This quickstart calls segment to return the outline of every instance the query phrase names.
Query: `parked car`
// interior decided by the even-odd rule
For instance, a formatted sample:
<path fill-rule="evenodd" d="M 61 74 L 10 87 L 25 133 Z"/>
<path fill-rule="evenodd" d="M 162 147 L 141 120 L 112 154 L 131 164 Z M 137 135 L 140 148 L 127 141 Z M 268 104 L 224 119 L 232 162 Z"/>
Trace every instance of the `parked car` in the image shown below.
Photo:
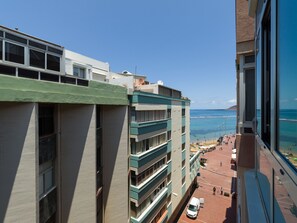
<path fill-rule="evenodd" d="M 194 197 L 192 197 L 188 206 L 187 211 L 187 215 L 189 218 L 193 218 L 193 219 L 197 218 L 198 212 L 200 208 L 200 200 L 198 198 Z"/>

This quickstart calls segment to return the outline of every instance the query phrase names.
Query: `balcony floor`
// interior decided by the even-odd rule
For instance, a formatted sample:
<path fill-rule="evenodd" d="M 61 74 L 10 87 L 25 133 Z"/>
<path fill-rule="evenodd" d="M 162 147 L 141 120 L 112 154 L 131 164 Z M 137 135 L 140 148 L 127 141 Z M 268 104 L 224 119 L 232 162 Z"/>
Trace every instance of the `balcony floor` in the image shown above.
<path fill-rule="evenodd" d="M 231 223 L 236 222 L 236 200 L 232 198 L 231 194 L 236 188 L 236 170 L 234 170 L 234 166 L 231 166 L 230 161 L 232 152 L 232 148 L 236 137 L 231 137 L 229 141 L 228 145 L 223 145 L 222 150 L 218 149 L 222 146 L 217 146 L 216 150 L 207 153 L 202 157 L 207 159 L 207 167 L 204 169 L 200 167 L 200 175 L 197 179 L 199 186 L 193 193 L 192 197 L 203 198 L 205 199 L 204 207 L 201 208 L 196 219 L 191 219 L 186 216 L 186 206 L 184 209 L 178 221 L 180 223 L 188 223 L 193 222 L 206 223 L 218 223 L 222 222 L 227 223 Z M 223 192 L 229 192 L 229 197 L 221 195 L 221 187 L 223 187 Z M 217 194 L 213 195 L 213 187 L 216 187 L 216 193 Z M 223 162 L 221 167 L 220 162 Z"/>

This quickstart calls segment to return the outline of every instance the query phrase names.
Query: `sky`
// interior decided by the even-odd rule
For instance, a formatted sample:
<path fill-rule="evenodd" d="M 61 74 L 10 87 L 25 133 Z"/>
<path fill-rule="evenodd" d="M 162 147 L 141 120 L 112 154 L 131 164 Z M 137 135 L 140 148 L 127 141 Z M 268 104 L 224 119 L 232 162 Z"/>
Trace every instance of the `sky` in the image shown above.
<path fill-rule="evenodd" d="M 110 0 L 52 0 L 48 1 L 32 0 L 6 0 L 1 3 L 0 24 L 12 29 L 17 28 L 22 32 L 63 46 L 69 50 L 109 63 L 112 72 L 121 72 L 125 70 L 142 75 L 146 75 L 148 80 L 152 83 L 162 80 L 166 86 L 182 91 L 182 95 L 191 99 L 191 108 L 207 109 L 214 108 L 227 108 L 236 104 L 235 45 L 235 0 Z"/>

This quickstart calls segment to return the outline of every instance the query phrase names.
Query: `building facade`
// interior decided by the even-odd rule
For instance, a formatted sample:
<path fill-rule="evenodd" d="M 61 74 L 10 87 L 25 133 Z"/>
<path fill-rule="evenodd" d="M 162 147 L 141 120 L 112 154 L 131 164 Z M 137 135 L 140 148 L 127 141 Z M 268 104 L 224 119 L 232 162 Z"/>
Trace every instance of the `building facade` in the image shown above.
<path fill-rule="evenodd" d="M 296 89 L 297 79 L 297 67 L 296 63 L 297 49 L 295 41 L 297 37 L 296 28 L 296 17 L 297 3 L 293 1 L 270 0 L 262 1 L 250 0 L 248 1 L 236 1 L 245 5 L 245 14 L 251 16 L 254 20 L 254 50 L 255 76 L 244 82 L 250 86 L 251 92 L 238 88 L 239 103 L 246 106 L 239 115 L 246 114 L 252 111 L 251 115 L 252 121 L 251 129 L 243 129 L 249 128 L 249 123 L 241 130 L 237 129 L 238 137 L 236 141 L 236 145 L 239 151 L 238 158 L 238 166 L 240 173 L 238 183 L 238 199 L 237 210 L 238 222 L 297 222 L 297 216 L 297 161 L 296 157 L 297 151 L 297 93 Z M 251 105 L 243 102 L 251 96 Z M 244 29 L 241 25 L 237 23 L 237 30 Z M 248 134 L 248 140 L 244 140 L 244 134 Z M 241 11 L 237 7 L 237 14 Z"/>
<path fill-rule="evenodd" d="M 120 222 L 124 219 L 128 220 L 128 163 L 128 101 L 126 88 L 92 80 L 96 76 L 110 70 L 107 64 L 92 61 L 88 58 L 68 52 L 62 47 L 34 37 L 0 26 L 0 169 L 0 222 Z M 89 76 L 83 76 L 84 71 Z"/>
<path fill-rule="evenodd" d="M 108 64 L 65 49 L 61 46 L 5 27 L 0 26 L 0 180 L 1 184 L 0 197 L 0 222 L 120 222 L 174 222 L 180 207 L 184 204 L 196 181 L 199 160 L 197 154 L 190 160 L 190 131 L 189 100 L 182 97 L 181 92 L 158 84 L 149 84 L 145 77 L 128 73 L 120 74 L 111 72 Z"/>

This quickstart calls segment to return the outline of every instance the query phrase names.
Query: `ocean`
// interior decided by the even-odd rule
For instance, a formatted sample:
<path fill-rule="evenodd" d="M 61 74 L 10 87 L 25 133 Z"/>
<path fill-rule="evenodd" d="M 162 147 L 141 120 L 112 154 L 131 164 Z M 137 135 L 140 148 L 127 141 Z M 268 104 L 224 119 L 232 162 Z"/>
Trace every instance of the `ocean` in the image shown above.
<path fill-rule="evenodd" d="M 190 129 L 191 133 L 190 134 L 190 138 L 191 142 L 202 141 L 216 139 L 216 140 L 221 136 L 228 134 L 235 134 L 236 130 L 236 110 L 214 109 L 190 109 L 190 122 L 191 120 Z"/>

